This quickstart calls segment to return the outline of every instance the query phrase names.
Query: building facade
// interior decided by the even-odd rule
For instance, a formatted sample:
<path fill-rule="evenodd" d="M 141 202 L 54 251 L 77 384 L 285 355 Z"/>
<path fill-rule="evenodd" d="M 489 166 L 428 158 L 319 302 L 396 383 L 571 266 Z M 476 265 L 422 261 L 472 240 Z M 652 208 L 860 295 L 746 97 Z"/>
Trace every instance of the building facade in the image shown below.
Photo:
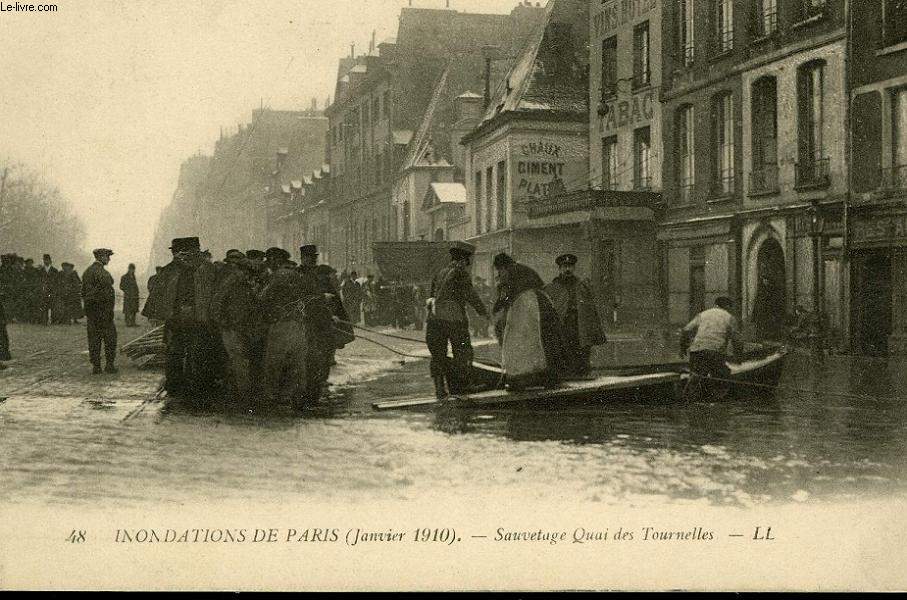
<path fill-rule="evenodd" d="M 665 216 L 658 233 L 665 246 L 664 287 L 671 323 L 680 323 L 712 303 L 719 294 L 736 299 L 742 319 L 755 336 L 779 337 L 796 306 L 825 315 L 831 334 L 843 341 L 846 336 L 847 274 L 845 266 L 843 208 L 847 198 L 846 4 L 843 0 L 757 1 L 716 0 L 708 2 L 677 1 L 664 10 L 665 137 L 664 148 Z"/>
<path fill-rule="evenodd" d="M 853 6 L 851 55 L 852 193 L 848 216 L 848 245 L 850 260 L 850 328 L 852 349 L 858 354 L 907 354 L 907 3 L 893 0 L 868 0 Z"/>
<path fill-rule="evenodd" d="M 341 60 L 334 102 L 326 112 L 330 120 L 328 152 L 334 195 L 329 204 L 331 240 L 336 267 L 365 273 L 377 271 L 372 243 L 434 235 L 425 231 L 428 221 L 420 209 L 433 175 L 438 182 L 458 179 L 449 137 L 455 116 L 455 97 L 469 90 L 481 89 L 485 65 L 483 48 L 494 48 L 504 57 L 514 53 L 545 9 L 522 2 L 508 14 L 472 14 L 449 9 L 405 8 L 401 11 L 396 39 L 370 48 L 368 55 Z M 431 146 L 430 162 L 426 160 L 426 147 Z"/>

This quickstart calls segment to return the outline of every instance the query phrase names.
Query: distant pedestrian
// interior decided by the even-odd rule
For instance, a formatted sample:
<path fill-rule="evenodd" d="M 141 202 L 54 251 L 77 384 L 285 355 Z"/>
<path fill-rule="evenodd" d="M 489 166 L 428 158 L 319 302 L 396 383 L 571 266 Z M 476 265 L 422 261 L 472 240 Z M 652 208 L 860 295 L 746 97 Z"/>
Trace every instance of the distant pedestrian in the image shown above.
<path fill-rule="evenodd" d="M 362 288 L 357 280 L 358 276 L 358 272 L 354 271 L 349 274 L 345 273 L 341 282 L 340 291 L 343 304 L 352 322 L 358 324 L 361 318 Z"/>
<path fill-rule="evenodd" d="M 48 254 L 44 254 L 42 265 L 39 270 L 41 284 L 39 304 L 38 308 L 39 314 L 38 320 L 41 325 L 48 325 L 49 323 L 58 321 L 58 316 L 53 314 L 59 287 L 59 270 L 54 267 L 52 263 L 52 257 Z"/>
<path fill-rule="evenodd" d="M 119 287 L 124 296 L 123 306 L 123 310 L 125 321 L 127 327 L 137 327 L 136 320 L 136 315 L 139 311 L 139 290 L 135 275 L 135 264 L 129 264 L 127 273 L 122 276 L 120 280 Z"/>
<path fill-rule="evenodd" d="M 82 304 L 81 291 L 81 280 L 72 263 L 65 262 L 61 264 L 59 304 L 60 318 L 61 323 L 68 325 L 73 323 L 78 324 L 80 319 L 85 316 Z"/>
<path fill-rule="evenodd" d="M 87 331 L 90 360 L 93 366 L 93 374 L 101 374 L 101 348 L 103 343 L 106 360 L 105 373 L 117 373 L 115 364 L 117 341 L 117 333 L 114 321 L 114 312 L 116 297 L 113 285 L 114 279 L 105 268 L 113 254 L 112 250 L 102 248 L 94 250 L 95 261 L 84 273 L 82 279 L 82 293 L 87 321 Z"/>
<path fill-rule="evenodd" d="M 6 312 L 4 308 L 7 298 L 7 288 L 4 281 L 0 278 L 0 370 L 5 369 L 4 361 L 11 361 L 10 346 L 9 339 L 6 328 L 7 322 Z"/>

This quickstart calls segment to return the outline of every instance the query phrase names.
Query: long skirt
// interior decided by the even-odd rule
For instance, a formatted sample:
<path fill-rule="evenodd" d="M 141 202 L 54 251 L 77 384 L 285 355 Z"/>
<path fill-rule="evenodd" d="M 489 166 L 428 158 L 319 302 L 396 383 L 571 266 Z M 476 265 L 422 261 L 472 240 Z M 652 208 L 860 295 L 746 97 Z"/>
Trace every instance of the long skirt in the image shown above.
<path fill-rule="evenodd" d="M 517 297 L 507 311 L 501 342 L 503 367 L 509 386 L 517 388 L 535 385 L 551 386 L 559 381 L 564 361 L 564 344 L 561 331 L 562 327 L 556 312 L 548 297 L 543 292 L 536 290 L 528 290 Z"/>

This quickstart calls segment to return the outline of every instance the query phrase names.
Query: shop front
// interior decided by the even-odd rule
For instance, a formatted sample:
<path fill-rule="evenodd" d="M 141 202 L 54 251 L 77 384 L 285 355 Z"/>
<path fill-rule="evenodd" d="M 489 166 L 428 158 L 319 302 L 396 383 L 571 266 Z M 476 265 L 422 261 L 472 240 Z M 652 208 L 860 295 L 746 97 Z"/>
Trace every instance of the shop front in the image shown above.
<path fill-rule="evenodd" d="M 668 322 L 673 325 L 683 325 L 701 311 L 711 306 L 719 296 L 727 296 L 739 301 L 737 290 L 738 234 L 735 229 L 732 215 L 694 219 L 673 223 L 664 223 L 659 227 L 658 238 L 663 250 L 663 284 L 667 307 Z"/>
<path fill-rule="evenodd" d="M 859 354 L 878 356 L 907 354 L 907 210 L 902 205 L 877 208 L 854 208 L 851 218 L 849 243 L 851 251 L 851 330 L 853 351 Z"/>

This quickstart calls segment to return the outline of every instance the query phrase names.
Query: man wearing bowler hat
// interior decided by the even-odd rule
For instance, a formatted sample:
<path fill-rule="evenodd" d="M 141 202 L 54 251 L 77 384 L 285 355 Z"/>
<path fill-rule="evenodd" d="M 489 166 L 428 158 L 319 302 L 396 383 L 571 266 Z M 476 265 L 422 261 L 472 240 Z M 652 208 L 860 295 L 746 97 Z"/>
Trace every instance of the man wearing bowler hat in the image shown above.
<path fill-rule="evenodd" d="M 428 300 L 428 314 L 426 330 L 426 343 L 431 354 L 430 372 L 435 385 L 436 397 L 440 400 L 451 394 L 461 394 L 469 391 L 469 371 L 473 357 L 468 320 L 465 307 L 470 304 L 481 317 L 488 318 L 487 309 L 472 284 L 469 268 L 475 247 L 465 243 L 459 242 L 449 250 L 451 259 L 449 264 L 438 272 L 432 280 L 430 296 Z M 451 347 L 453 360 L 448 359 L 448 343 Z"/>
<path fill-rule="evenodd" d="M 555 261 L 560 273 L 545 289 L 564 327 L 563 333 L 565 357 L 565 371 L 567 375 L 585 375 L 589 372 L 592 347 L 606 343 L 606 339 L 595 304 L 595 296 L 590 284 L 576 276 L 574 272 L 579 258 L 574 254 L 568 253 L 560 256 Z"/>
<path fill-rule="evenodd" d="M 82 277 L 82 294 L 87 321 L 87 332 L 90 360 L 93 366 L 93 374 L 101 374 L 101 348 L 103 344 L 106 361 L 105 373 L 117 373 L 115 362 L 117 342 L 117 333 L 114 321 L 114 308 L 116 300 L 113 277 L 105 268 L 113 254 L 112 250 L 101 248 L 93 251 L 95 262 L 87 268 Z"/>
<path fill-rule="evenodd" d="M 220 340 L 210 318 L 210 310 L 214 281 L 214 265 L 203 259 L 199 237 L 175 238 L 170 247 L 174 260 L 163 268 L 143 310 L 143 315 L 150 319 L 164 322 L 167 357 L 165 369 L 165 388 L 169 394 L 176 396 L 200 396 L 210 392 L 221 374 L 223 350 Z"/>

